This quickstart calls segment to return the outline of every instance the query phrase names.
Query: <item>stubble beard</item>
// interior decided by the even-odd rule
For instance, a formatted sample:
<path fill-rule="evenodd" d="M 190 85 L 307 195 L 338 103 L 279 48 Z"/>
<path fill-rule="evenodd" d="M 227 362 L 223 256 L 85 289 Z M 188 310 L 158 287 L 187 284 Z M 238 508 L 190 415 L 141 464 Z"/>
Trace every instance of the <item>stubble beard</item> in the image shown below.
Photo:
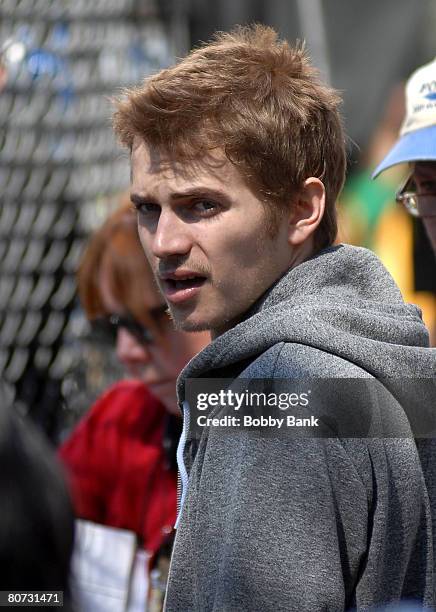
<path fill-rule="evenodd" d="M 181 316 L 177 316 L 172 310 L 171 306 L 167 302 L 168 310 L 169 314 L 174 326 L 177 331 L 190 332 L 196 332 L 211 331 L 210 325 L 207 321 L 201 322 L 189 321 L 189 318 Z"/>

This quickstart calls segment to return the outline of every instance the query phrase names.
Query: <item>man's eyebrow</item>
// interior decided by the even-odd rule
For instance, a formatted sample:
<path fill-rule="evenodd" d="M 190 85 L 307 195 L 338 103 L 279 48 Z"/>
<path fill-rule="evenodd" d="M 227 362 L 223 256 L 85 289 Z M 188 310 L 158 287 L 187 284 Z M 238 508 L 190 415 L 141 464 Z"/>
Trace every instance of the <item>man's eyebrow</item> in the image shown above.
<path fill-rule="evenodd" d="M 217 198 L 228 202 L 230 200 L 229 196 L 220 190 L 206 187 L 195 187 L 197 188 L 192 188 L 185 191 L 174 192 L 170 194 L 170 199 L 173 201 L 181 199 L 190 198 L 208 197 Z M 130 198 L 133 204 L 155 203 L 158 204 L 156 198 L 151 195 L 143 194 L 142 195 L 136 194 L 131 194 Z"/>
<path fill-rule="evenodd" d="M 170 200 L 175 201 L 180 199 L 193 198 L 211 198 L 218 199 L 225 202 L 230 203 L 230 197 L 221 190 L 207 187 L 200 187 L 191 188 L 184 191 L 174 192 L 170 195 Z"/>
<path fill-rule="evenodd" d="M 133 204 L 142 205 L 140 204 L 149 203 L 155 203 L 155 199 L 153 197 L 145 195 L 140 195 L 136 194 L 132 193 L 134 194 L 130 194 L 130 199 Z"/>

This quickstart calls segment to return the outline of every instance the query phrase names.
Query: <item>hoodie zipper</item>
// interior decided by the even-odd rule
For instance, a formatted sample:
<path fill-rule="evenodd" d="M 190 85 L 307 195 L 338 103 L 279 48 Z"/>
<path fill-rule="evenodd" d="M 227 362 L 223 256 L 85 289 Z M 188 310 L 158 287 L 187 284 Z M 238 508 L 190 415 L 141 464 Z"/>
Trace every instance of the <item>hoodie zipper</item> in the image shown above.
<path fill-rule="evenodd" d="M 190 410 L 188 402 L 184 401 L 182 405 L 183 421 L 183 427 L 178 446 L 177 451 L 178 476 L 177 483 L 177 517 L 175 525 L 175 529 L 177 529 L 179 524 L 185 500 L 188 482 L 188 475 L 184 460 L 184 451 L 186 442 L 187 430 L 189 426 Z"/>

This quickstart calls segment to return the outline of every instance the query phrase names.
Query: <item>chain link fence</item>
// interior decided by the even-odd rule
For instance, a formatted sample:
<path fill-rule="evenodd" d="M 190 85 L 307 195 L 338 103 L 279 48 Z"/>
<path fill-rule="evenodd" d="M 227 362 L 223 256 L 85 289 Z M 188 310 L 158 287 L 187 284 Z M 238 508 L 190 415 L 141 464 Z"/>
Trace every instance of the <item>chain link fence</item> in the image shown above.
<path fill-rule="evenodd" d="M 117 146 L 110 125 L 110 97 L 173 61 L 170 37 L 156 5 L 152 0 L 0 0 L 1 91 L 0 96 L 0 349 L 0 373 L 11 384 L 16 404 L 22 412 L 28 413 L 55 439 L 82 414 L 92 400 L 119 372 L 115 361 L 105 347 L 97 347 L 88 339 L 88 326 L 77 300 L 75 274 L 86 237 L 118 203 L 119 193 L 129 185 L 128 159 Z"/>

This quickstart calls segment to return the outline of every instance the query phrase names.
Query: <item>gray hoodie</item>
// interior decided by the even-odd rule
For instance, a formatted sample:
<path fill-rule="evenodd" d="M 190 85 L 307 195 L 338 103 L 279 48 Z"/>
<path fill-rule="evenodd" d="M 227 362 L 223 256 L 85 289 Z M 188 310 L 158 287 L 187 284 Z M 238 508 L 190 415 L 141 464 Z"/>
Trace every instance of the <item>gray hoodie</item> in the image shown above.
<path fill-rule="evenodd" d="M 411 433 L 407 411 L 413 406 L 415 420 L 421 409 L 432 420 L 436 369 L 436 350 L 428 348 L 428 336 L 417 307 L 405 304 L 394 282 L 375 255 L 365 249 L 343 246 L 328 248 L 285 274 L 253 307 L 243 321 L 210 344 L 188 364 L 178 380 L 178 396 L 184 411 L 184 428 L 179 449 L 179 465 L 183 483 L 182 505 L 169 577 L 166 612 L 304 611 L 357 609 L 366 610 L 375 605 L 411 598 L 431 607 L 436 602 L 431 512 L 436 482 L 431 439 L 419 440 L 419 452 Z M 200 439 L 191 431 L 189 414 L 192 409 L 184 399 L 187 378 L 240 378 L 303 379 L 381 379 L 389 401 L 386 406 L 409 434 L 404 437 L 310 437 L 263 436 L 249 429 L 233 433 L 216 427 L 204 428 Z M 324 398 L 324 410 L 372 410 L 370 394 L 344 398 L 339 391 Z M 420 397 L 414 377 L 428 380 Z"/>

